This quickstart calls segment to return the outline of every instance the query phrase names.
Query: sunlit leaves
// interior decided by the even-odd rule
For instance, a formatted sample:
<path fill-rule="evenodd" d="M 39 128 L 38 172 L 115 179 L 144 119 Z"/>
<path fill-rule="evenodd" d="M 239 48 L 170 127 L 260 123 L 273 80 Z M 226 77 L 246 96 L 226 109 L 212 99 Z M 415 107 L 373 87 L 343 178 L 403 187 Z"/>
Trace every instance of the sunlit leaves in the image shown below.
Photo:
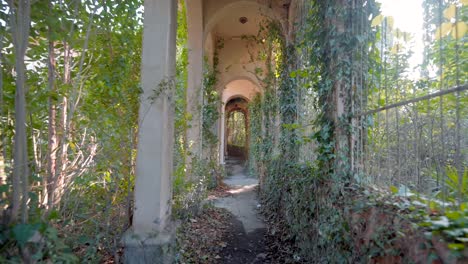
<path fill-rule="evenodd" d="M 398 43 L 396 44 L 391 48 L 390 52 L 394 54 L 396 54 L 400 52 L 402 49 L 403 51 L 404 46 L 402 44 Z"/>
<path fill-rule="evenodd" d="M 450 20 L 450 19 L 455 18 L 457 9 L 455 5 L 451 4 L 453 5 L 451 5 L 443 11 L 443 13 L 444 17 Z"/>
<path fill-rule="evenodd" d="M 373 19 L 371 22 L 371 26 L 374 27 L 379 26 L 382 22 L 384 18 L 385 17 L 381 14 L 380 14 L 374 18 Z"/>
<path fill-rule="evenodd" d="M 447 36 L 451 33 L 452 38 L 456 39 L 460 39 L 465 36 L 468 28 L 464 21 L 455 21 L 457 18 L 457 7 L 455 4 L 449 5 L 443 12 L 443 16 L 449 21 L 443 23 L 437 28 L 434 36 L 436 40 L 438 40 Z"/>
<path fill-rule="evenodd" d="M 456 23 L 445 22 L 438 28 L 437 29 L 435 35 L 435 39 L 438 40 L 449 35 L 449 32 L 454 39 L 459 39 L 463 37 L 466 34 L 468 27 L 465 22 L 461 21 L 460 21 Z"/>
<path fill-rule="evenodd" d="M 452 23 L 446 22 L 447 23 L 443 23 L 436 31 L 436 35 L 435 33 L 436 40 L 437 40 L 448 35 L 452 28 Z"/>
<path fill-rule="evenodd" d="M 452 30 L 452 37 L 456 39 L 460 39 L 466 34 L 468 27 L 466 23 L 462 21 L 460 21 L 454 24 L 454 28 Z"/>

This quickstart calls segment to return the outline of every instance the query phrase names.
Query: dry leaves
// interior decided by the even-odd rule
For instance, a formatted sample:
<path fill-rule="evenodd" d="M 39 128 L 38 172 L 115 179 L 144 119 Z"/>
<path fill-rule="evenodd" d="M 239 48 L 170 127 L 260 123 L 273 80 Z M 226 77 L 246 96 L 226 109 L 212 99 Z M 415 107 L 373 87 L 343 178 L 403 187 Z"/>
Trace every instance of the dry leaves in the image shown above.
<path fill-rule="evenodd" d="M 221 252 L 227 245 L 225 239 L 231 227 L 229 220 L 231 216 L 227 210 L 219 208 L 207 208 L 197 217 L 191 218 L 182 226 L 177 238 L 179 247 L 179 263 L 217 263 L 221 258 Z"/>

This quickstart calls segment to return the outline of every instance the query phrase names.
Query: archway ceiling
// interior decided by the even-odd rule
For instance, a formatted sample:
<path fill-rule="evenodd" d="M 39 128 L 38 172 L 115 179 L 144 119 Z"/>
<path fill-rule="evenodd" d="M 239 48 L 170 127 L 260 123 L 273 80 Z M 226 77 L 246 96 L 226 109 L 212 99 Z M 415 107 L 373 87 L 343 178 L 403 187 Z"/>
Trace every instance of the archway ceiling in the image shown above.
<path fill-rule="evenodd" d="M 230 38 L 239 38 L 244 35 L 249 36 L 256 36 L 260 29 L 260 24 L 267 18 L 260 14 L 260 10 L 253 9 L 251 8 L 249 9 L 239 6 L 232 8 L 232 12 L 215 26 L 214 31 L 218 36 L 229 39 Z M 249 20 L 244 24 L 240 23 L 239 20 L 241 17 L 245 17 Z"/>
<path fill-rule="evenodd" d="M 252 100 L 255 95 L 260 92 L 260 90 L 256 85 L 251 82 L 247 80 L 235 80 L 226 85 L 225 89 L 223 91 L 222 96 L 222 100 L 224 104 L 226 104 L 228 100 L 229 100 L 237 96 L 239 96 L 247 99 L 248 100 Z"/>
<path fill-rule="evenodd" d="M 216 24 L 213 29 L 213 33 L 219 36 L 227 39 L 231 38 L 239 38 L 243 36 L 256 36 L 260 30 L 260 26 L 264 21 L 269 19 L 263 10 L 266 7 L 271 7 L 282 10 L 282 9 L 287 10 L 291 0 L 258 0 L 256 1 L 238 1 L 239 3 L 229 8 L 229 12 L 225 13 L 223 17 Z M 247 17 L 247 22 L 243 24 L 238 20 L 242 17 Z M 263 7 L 254 4 L 254 2 L 263 5 Z"/>

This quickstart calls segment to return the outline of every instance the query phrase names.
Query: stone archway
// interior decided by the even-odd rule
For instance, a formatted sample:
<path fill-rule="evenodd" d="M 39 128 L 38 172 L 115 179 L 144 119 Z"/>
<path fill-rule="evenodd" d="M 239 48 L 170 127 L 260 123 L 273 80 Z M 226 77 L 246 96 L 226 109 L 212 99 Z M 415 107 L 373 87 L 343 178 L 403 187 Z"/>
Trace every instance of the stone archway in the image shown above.
<path fill-rule="evenodd" d="M 175 71 L 177 13 L 177 1 L 169 0 L 144 0 L 144 22 L 141 84 L 142 88 L 139 121 L 138 148 L 137 152 L 133 224 L 125 238 L 125 262 L 145 263 L 145 259 L 152 259 L 158 263 L 171 263 L 171 255 L 162 252 L 166 245 L 170 244 L 175 234 L 174 227 L 171 221 L 173 144 L 174 115 L 172 82 Z M 224 142 L 225 110 L 224 105 L 234 97 L 244 97 L 251 100 L 255 94 L 261 93 L 261 84 L 254 73 L 259 69 L 265 71 L 264 63 L 259 59 L 251 59 L 252 50 L 245 47 L 247 43 L 244 37 L 258 32 L 258 22 L 264 18 L 281 22 L 285 36 L 288 30 L 289 8 L 290 0 L 186 0 L 187 6 L 188 42 L 189 58 L 187 92 L 187 109 L 192 115 L 187 132 L 187 141 L 192 143 L 192 152 L 201 157 L 202 117 L 199 111 L 202 104 L 203 58 L 207 56 L 209 65 L 213 66 L 214 56 L 218 53 L 218 90 L 223 97 L 220 105 L 221 119 L 218 130 L 220 137 L 220 142 Z M 161 96 L 154 98 L 154 89 L 164 83 L 169 89 L 165 89 Z M 225 48 L 219 51 L 214 44 L 219 37 L 225 39 Z M 220 163 L 224 162 L 224 144 L 219 144 Z M 247 17 L 247 22 L 243 23 L 241 17 Z"/>
<path fill-rule="evenodd" d="M 255 83 L 247 77 L 238 77 L 233 79 L 225 85 L 222 91 L 222 103 L 220 111 L 221 113 L 221 118 L 218 129 L 218 135 L 220 135 L 219 142 L 219 153 L 220 158 L 219 163 L 224 164 L 228 148 L 226 137 L 227 137 L 227 119 L 231 111 L 237 110 L 242 111 L 245 115 L 247 122 L 246 128 L 248 129 L 249 124 L 248 111 L 248 103 L 258 94 L 262 94 L 262 89 Z M 236 107 L 236 100 L 239 100 Z"/>
<path fill-rule="evenodd" d="M 225 118 L 226 122 L 225 127 L 225 137 L 224 141 L 225 149 L 225 157 L 231 158 L 232 157 L 238 158 L 245 161 L 248 156 L 249 144 L 249 121 L 248 100 L 244 97 L 240 97 L 235 97 L 229 100 L 225 106 Z"/>
<path fill-rule="evenodd" d="M 289 28 L 289 6 L 292 0 L 274 0 L 270 1 L 258 0 L 207 0 L 203 1 L 204 30 L 203 35 L 205 56 L 210 66 L 216 66 L 218 83 L 217 89 L 223 100 L 219 106 L 220 118 L 218 125 L 219 147 L 218 152 L 220 164 L 224 164 L 226 151 L 225 138 L 225 128 L 226 118 L 224 105 L 234 96 L 244 96 L 250 101 L 255 94 L 262 93 L 263 87 L 263 81 L 269 69 L 262 57 L 265 47 L 259 38 L 263 29 L 272 21 L 278 22 L 281 26 L 283 35 L 287 35 Z"/>

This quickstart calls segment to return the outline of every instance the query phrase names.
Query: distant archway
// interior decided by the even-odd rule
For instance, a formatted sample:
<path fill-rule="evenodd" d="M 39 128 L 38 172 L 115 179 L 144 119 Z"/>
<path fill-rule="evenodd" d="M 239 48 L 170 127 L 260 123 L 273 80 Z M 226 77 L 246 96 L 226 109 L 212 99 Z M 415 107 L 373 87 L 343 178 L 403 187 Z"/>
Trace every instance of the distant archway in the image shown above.
<path fill-rule="evenodd" d="M 235 97 L 228 101 L 225 107 L 225 118 L 226 122 L 225 127 L 225 139 L 226 153 L 225 153 L 228 158 L 237 158 L 245 160 L 248 156 L 249 142 L 249 134 L 248 102 L 245 98 L 239 97 Z"/>
<path fill-rule="evenodd" d="M 232 78 L 230 82 L 225 84 L 222 91 L 221 119 L 219 124 L 219 132 L 220 138 L 219 143 L 220 163 L 223 164 L 226 156 L 231 157 L 236 157 L 244 159 L 248 158 L 249 144 L 249 118 L 248 103 L 257 95 L 261 93 L 260 87 L 248 78 L 242 77 L 238 77 L 236 78 Z M 245 138 L 245 142 L 239 145 L 239 137 Z M 235 126 L 234 128 L 228 126 Z M 230 143 L 233 139 L 235 141 Z"/>

